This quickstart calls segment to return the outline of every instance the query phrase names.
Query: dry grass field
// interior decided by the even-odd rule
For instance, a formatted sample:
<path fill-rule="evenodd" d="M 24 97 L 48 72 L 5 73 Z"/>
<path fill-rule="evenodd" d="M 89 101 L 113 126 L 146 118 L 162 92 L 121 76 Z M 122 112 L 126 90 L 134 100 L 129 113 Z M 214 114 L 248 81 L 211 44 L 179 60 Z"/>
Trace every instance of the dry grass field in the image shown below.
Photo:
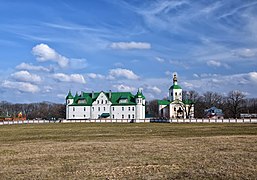
<path fill-rule="evenodd" d="M 257 124 L 173 124 L 149 123 L 141 124 L 81 123 L 67 124 L 58 123 L 54 124 L 45 124 L 11 125 L 0 126 L 0 179 L 257 179 Z"/>

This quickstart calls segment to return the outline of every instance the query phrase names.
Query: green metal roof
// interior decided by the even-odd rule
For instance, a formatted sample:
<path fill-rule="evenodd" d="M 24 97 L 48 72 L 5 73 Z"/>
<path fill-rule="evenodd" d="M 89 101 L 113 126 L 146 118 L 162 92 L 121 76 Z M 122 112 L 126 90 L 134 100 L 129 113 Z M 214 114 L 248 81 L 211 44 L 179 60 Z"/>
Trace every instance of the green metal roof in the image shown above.
<path fill-rule="evenodd" d="M 168 100 L 158 100 L 158 105 L 169 105 L 171 102 Z"/>
<path fill-rule="evenodd" d="M 133 95 L 129 92 L 103 92 L 105 94 L 109 101 L 111 101 L 112 105 L 136 105 L 135 96 Z M 83 105 L 86 106 L 91 106 L 93 102 L 97 99 L 101 92 L 97 92 L 89 93 L 82 92 L 82 94 L 80 95 L 76 94 L 76 96 L 71 99 L 74 99 L 73 105 L 72 103 L 71 106 Z M 119 104 L 120 99 L 128 99 L 128 100 L 125 104 L 124 102 L 120 103 Z M 78 101 L 81 100 L 85 100 L 85 103 L 79 104 Z M 111 97 L 109 97 L 110 93 L 111 93 Z"/>
<path fill-rule="evenodd" d="M 71 92 L 70 90 L 66 98 L 67 99 L 73 99 L 73 97 L 71 93 Z"/>
<path fill-rule="evenodd" d="M 183 89 L 178 85 L 173 85 L 168 89 Z"/>
<path fill-rule="evenodd" d="M 108 113 L 103 113 L 99 116 L 105 118 L 106 118 L 110 116 L 110 114 Z"/>
<path fill-rule="evenodd" d="M 139 91 L 139 89 L 135 97 L 136 98 L 140 98 L 145 99 L 145 97 L 142 92 L 143 91 Z"/>

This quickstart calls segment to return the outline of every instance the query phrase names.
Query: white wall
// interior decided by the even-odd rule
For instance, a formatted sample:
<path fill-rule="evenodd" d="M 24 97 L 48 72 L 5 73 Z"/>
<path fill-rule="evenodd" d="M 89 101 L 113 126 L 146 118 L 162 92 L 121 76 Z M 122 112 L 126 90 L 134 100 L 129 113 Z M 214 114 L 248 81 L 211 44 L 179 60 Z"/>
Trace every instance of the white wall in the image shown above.
<path fill-rule="evenodd" d="M 90 106 L 68 106 L 68 113 L 67 113 L 68 115 L 69 116 L 65 118 L 69 119 L 89 119 L 91 116 L 91 110 Z"/>
<path fill-rule="evenodd" d="M 132 105 L 128 106 L 112 106 L 111 109 L 111 118 L 113 119 L 136 119 L 136 107 Z M 114 118 L 113 117 L 114 114 Z"/>

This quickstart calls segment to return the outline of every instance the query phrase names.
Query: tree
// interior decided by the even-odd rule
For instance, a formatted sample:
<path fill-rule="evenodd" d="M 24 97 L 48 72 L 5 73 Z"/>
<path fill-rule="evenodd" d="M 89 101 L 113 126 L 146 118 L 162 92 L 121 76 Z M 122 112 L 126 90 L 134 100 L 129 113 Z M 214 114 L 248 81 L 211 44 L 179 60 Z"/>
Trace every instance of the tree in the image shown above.
<path fill-rule="evenodd" d="M 195 91 L 191 90 L 193 91 L 187 91 L 186 93 L 186 91 L 182 94 L 184 95 L 183 98 L 184 103 L 182 107 L 183 108 L 185 113 L 186 113 L 186 118 L 189 118 L 190 117 L 190 113 L 192 109 L 195 105 L 196 104 L 199 102 L 200 98 L 199 93 Z"/>
<path fill-rule="evenodd" d="M 227 106 L 229 111 L 230 111 L 233 118 L 237 118 L 240 117 L 240 113 L 243 108 L 243 105 L 245 101 L 245 96 L 242 92 L 238 91 L 231 91 L 228 93 L 227 102 Z"/>
<path fill-rule="evenodd" d="M 146 113 L 149 114 L 150 114 L 155 117 L 158 117 L 159 113 L 158 104 L 158 100 L 150 100 L 152 101 L 147 101 L 146 106 L 147 106 L 146 109 Z"/>

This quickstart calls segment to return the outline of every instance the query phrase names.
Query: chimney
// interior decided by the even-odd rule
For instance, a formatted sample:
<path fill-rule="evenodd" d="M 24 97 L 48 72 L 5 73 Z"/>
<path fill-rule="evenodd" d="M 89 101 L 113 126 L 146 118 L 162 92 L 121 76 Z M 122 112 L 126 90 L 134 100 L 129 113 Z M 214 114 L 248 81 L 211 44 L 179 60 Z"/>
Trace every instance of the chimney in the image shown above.
<path fill-rule="evenodd" d="M 94 91 L 92 91 L 92 100 L 94 97 Z"/>
<path fill-rule="evenodd" d="M 111 99 L 111 93 L 112 93 L 110 89 L 109 91 L 109 99 Z"/>

